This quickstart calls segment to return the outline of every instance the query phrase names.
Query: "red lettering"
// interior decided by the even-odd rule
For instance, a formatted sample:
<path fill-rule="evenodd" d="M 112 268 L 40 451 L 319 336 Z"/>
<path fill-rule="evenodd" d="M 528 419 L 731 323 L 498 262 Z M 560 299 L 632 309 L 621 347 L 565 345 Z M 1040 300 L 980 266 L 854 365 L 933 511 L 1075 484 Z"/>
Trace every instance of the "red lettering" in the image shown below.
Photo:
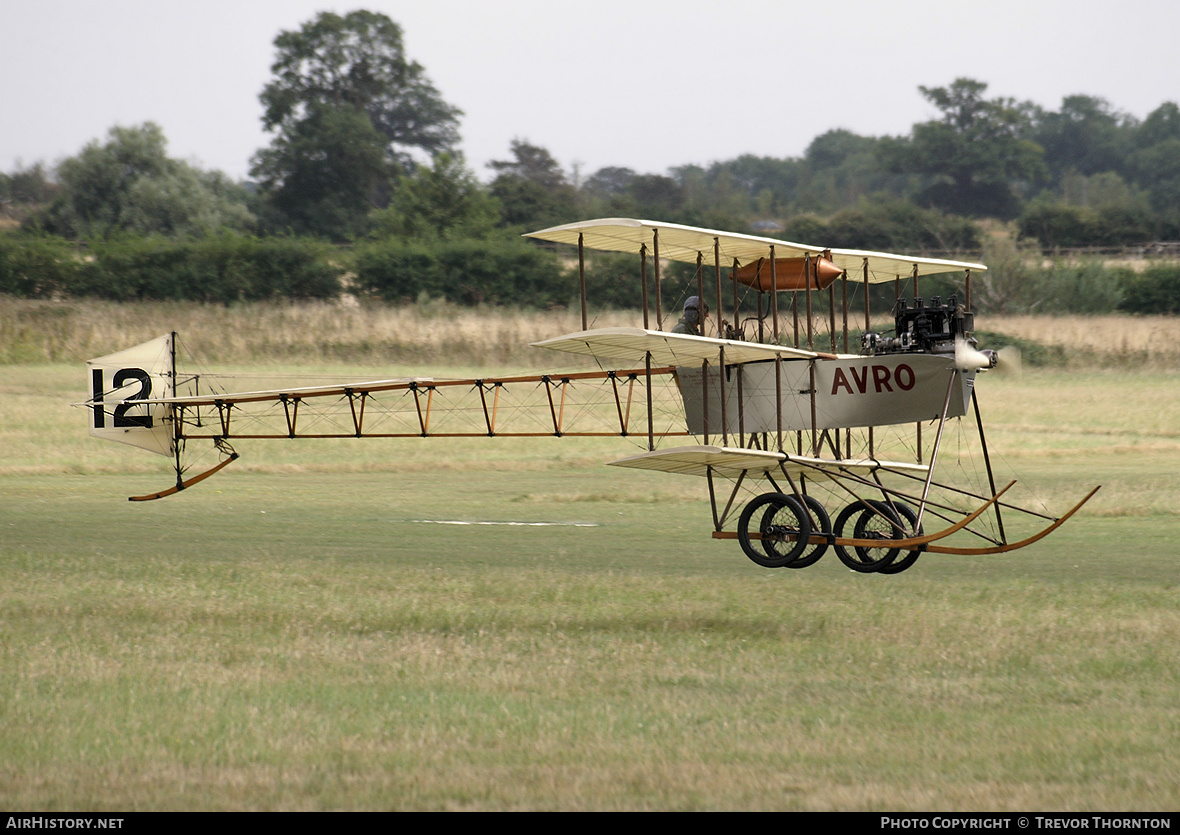
<path fill-rule="evenodd" d="M 838 368 L 834 370 L 831 394 L 835 395 L 841 390 L 851 394 L 867 392 L 871 370 L 873 388 L 876 393 L 894 392 L 894 385 L 901 391 L 911 391 L 916 383 L 916 374 L 910 365 L 902 363 L 892 370 L 888 366 L 877 365 L 847 368 L 853 378 L 850 382 L 846 369 Z"/>
<path fill-rule="evenodd" d="M 853 394 L 853 390 L 846 377 L 842 369 L 838 368 L 834 372 L 833 383 L 831 394 L 834 395 L 837 393 L 837 389 L 841 387 L 845 388 L 849 394 Z"/>

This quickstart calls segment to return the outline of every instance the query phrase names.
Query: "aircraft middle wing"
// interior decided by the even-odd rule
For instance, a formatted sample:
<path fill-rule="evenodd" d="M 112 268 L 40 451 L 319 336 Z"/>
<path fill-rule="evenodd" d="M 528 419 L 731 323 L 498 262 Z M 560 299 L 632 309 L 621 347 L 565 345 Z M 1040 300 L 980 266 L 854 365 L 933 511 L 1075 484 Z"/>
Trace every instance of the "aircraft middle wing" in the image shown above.
<path fill-rule="evenodd" d="M 591 356 L 601 361 L 642 364 L 650 352 L 652 364 L 667 366 L 697 365 L 705 360 L 716 362 L 724 348 L 725 364 L 730 365 L 769 360 L 776 358 L 793 359 L 835 358 L 837 355 L 784 346 L 664 332 L 650 329 L 618 327 L 595 329 L 573 333 L 531 344 L 538 347 Z"/>

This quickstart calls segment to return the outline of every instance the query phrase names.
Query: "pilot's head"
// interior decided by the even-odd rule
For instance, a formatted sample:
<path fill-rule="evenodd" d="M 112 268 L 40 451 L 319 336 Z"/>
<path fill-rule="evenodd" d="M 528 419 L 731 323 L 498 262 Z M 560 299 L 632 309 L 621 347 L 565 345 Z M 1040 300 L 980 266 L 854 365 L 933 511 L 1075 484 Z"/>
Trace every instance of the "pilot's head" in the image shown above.
<path fill-rule="evenodd" d="M 704 317 L 708 315 L 709 309 L 706 303 L 703 303 L 698 296 L 691 296 L 686 301 L 684 305 L 684 312 L 685 320 L 691 323 L 696 324 L 703 320 Z"/>

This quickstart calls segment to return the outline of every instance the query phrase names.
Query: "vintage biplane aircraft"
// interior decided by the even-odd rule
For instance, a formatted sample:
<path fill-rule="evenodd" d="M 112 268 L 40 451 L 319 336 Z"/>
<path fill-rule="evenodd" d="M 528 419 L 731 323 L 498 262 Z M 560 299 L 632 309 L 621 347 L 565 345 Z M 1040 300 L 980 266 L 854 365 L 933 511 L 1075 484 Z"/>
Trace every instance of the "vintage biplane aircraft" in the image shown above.
<path fill-rule="evenodd" d="M 748 558 L 764 567 L 806 568 L 831 550 L 855 572 L 899 573 L 926 554 L 982 555 L 1006 553 L 1040 540 L 1076 513 L 1098 487 L 1059 517 L 1007 498 L 1014 482 L 999 488 L 983 430 L 975 381 L 1000 363 L 998 353 L 977 349 L 972 337 L 971 276 L 987 268 L 980 264 L 844 249 L 827 249 L 768 238 L 635 219 L 609 218 L 569 224 L 529 233 L 535 240 L 576 248 L 581 286 L 581 331 L 535 343 L 538 347 L 592 357 L 599 370 L 459 380 L 420 377 L 242 392 L 225 392 L 214 377 L 177 371 L 175 333 L 89 362 L 90 433 L 172 457 L 176 484 L 132 501 L 167 497 L 212 475 L 238 457 L 230 442 L 262 438 L 623 437 L 642 450 L 611 465 L 704 477 L 712 508 L 714 539 L 737 539 Z M 644 308 L 642 328 L 591 328 L 586 299 L 586 249 L 636 255 Z M 677 303 L 691 294 L 711 309 L 698 334 L 667 332 L 664 320 L 666 283 Z M 872 330 L 869 285 L 891 281 L 896 289 L 891 334 Z M 961 273 L 963 296 L 920 298 L 923 276 Z M 222 458 L 210 468 L 190 476 L 186 450 L 201 440 L 211 442 Z M 857 294 L 865 307 L 857 351 L 850 351 L 850 320 L 859 319 Z M 677 288 L 663 278 L 662 265 L 684 262 Z M 942 466 L 952 434 L 954 463 Z M 912 281 L 913 297 L 901 296 Z"/>

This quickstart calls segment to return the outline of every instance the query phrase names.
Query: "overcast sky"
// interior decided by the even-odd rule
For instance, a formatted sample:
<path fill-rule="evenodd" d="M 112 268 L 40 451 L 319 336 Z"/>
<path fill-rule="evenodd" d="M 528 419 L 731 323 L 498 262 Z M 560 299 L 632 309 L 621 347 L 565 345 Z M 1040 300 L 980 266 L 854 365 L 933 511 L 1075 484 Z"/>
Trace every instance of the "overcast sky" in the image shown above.
<path fill-rule="evenodd" d="M 401 0 L 361 0 L 351 3 L 281 0 L 0 0 L 0 171 L 72 155 L 114 126 L 154 121 L 163 126 L 171 155 L 245 178 L 252 154 L 270 141 L 261 129 L 258 95 L 270 76 L 274 37 L 328 9 L 342 13 L 358 8 L 382 12 L 403 26 L 407 56 L 421 63 L 445 99 L 463 110 L 463 149 L 472 168 L 486 179 L 488 160 L 506 158 L 514 136 L 547 147 L 568 170 L 577 164 L 584 176 L 611 164 L 656 174 L 678 165 L 730 159 L 744 153 L 781 157 L 799 156 L 815 136 L 835 127 L 873 136 L 905 134 L 913 123 L 935 116 L 917 86 L 944 86 L 962 75 L 989 83 L 988 95 L 1029 99 L 1054 110 L 1073 92 L 1104 97 L 1118 109 L 1141 118 L 1165 101 L 1180 101 L 1180 0 L 826 0 L 804 3 L 787 0 Z"/>

